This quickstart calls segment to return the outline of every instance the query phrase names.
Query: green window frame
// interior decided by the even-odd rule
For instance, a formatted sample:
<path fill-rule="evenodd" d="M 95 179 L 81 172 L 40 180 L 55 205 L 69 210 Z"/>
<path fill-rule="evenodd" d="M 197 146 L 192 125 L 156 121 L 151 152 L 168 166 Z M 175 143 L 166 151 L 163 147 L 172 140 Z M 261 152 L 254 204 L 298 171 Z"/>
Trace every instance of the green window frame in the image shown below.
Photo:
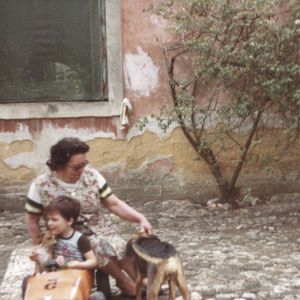
<path fill-rule="evenodd" d="M 105 10 L 105 4 L 103 0 L 24 0 L 13 0 L 7 1 L 1 0 L 0 5 L 0 102 L 65 101 L 97 100 L 107 100 L 107 80 Z"/>
<path fill-rule="evenodd" d="M 111 116 L 118 115 L 120 111 L 120 107 L 123 97 L 122 49 L 121 44 L 121 0 L 85 0 L 89 5 L 90 10 L 94 16 L 91 19 L 91 34 L 100 38 L 90 40 L 93 45 L 94 52 L 91 52 L 91 61 L 95 62 L 99 56 L 102 63 L 101 69 L 92 64 L 95 69 L 92 78 L 93 85 L 97 87 L 100 92 L 93 97 L 66 97 L 62 99 L 41 98 L 35 99 L 24 97 L 17 100 L 13 100 L 5 98 L 0 103 L 0 119 L 50 118 L 71 117 L 100 116 Z M 0 0 L 0 9 L 6 1 Z M 43 2 L 40 0 L 29 0 L 36 3 Z M 28 1 L 28 0 L 12 0 L 17 2 Z M 97 79 L 101 77 L 101 82 Z M 59 0 L 63 2 L 68 0 Z M 73 29 L 77 33 L 76 28 Z M 102 23 L 102 26 L 97 26 Z"/>

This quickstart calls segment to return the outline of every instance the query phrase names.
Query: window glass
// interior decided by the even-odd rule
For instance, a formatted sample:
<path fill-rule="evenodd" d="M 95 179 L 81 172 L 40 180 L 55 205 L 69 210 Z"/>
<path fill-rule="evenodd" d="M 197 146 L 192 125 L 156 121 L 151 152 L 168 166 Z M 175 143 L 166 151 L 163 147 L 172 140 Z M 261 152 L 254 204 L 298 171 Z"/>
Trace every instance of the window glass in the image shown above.
<path fill-rule="evenodd" d="M 106 75 L 105 27 L 104 20 L 105 13 L 103 2 L 96 0 L 0 0 L 0 101 L 22 102 L 31 101 L 63 101 L 86 100 L 103 100 L 107 98 Z"/>

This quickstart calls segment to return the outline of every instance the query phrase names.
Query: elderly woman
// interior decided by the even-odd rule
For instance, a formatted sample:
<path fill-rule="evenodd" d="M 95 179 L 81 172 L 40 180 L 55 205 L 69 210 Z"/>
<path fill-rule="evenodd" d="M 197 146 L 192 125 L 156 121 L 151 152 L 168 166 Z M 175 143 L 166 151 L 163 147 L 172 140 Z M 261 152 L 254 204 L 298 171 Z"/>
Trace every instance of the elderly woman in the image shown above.
<path fill-rule="evenodd" d="M 51 147 L 50 158 L 47 162 L 50 171 L 36 178 L 32 183 L 29 190 L 25 207 L 26 213 L 25 217 L 26 221 L 27 230 L 32 240 L 35 244 L 39 244 L 41 240 L 40 221 L 44 209 L 50 201 L 58 196 L 67 196 L 78 200 L 81 204 L 82 220 L 81 225 L 85 222 L 92 231 L 85 233 L 88 235 L 97 258 L 98 264 L 98 268 L 116 279 L 116 284 L 124 294 L 131 296 L 135 296 L 135 285 L 132 279 L 133 275 L 132 266 L 128 258 L 124 257 L 125 243 L 117 233 L 111 221 L 103 216 L 103 207 L 123 219 L 132 222 L 139 223 L 141 229 L 145 230 L 148 234 L 152 234 L 152 227 L 145 216 L 135 210 L 117 197 L 112 192 L 103 176 L 96 170 L 87 166 L 86 154 L 89 150 L 89 146 L 82 141 L 76 138 L 64 138 Z M 88 229 L 86 226 L 78 226 L 82 228 Z M 121 271 L 124 270 L 130 277 Z"/>

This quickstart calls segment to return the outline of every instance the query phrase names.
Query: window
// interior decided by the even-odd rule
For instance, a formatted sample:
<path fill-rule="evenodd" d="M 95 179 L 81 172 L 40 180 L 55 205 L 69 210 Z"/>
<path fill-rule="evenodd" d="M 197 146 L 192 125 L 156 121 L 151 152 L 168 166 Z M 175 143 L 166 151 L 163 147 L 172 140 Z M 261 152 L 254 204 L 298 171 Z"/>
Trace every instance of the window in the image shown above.
<path fill-rule="evenodd" d="M 120 35 L 120 0 L 105 0 L 0 0 L 0 118 L 8 119 L 13 118 L 42 117 L 105 116 L 118 114 L 123 92 Z"/>
<path fill-rule="evenodd" d="M 0 37 L 1 44 L 0 53 L 0 101 L 42 101 L 57 100 L 61 101 L 70 100 L 99 100 L 107 98 L 106 86 L 105 25 L 99 21 L 104 19 L 104 7 L 96 0 L 13 0 L 7 1 L 1 0 L 1 15 L 0 22 L 1 26 Z"/>

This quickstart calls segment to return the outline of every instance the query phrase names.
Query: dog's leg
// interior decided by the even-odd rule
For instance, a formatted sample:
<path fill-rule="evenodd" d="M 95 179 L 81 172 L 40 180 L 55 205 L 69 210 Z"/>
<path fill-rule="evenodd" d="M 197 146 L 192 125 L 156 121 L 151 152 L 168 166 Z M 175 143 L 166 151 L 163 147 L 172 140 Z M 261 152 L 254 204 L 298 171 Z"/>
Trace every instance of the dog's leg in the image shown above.
<path fill-rule="evenodd" d="M 176 285 L 175 280 L 176 280 L 173 276 L 171 277 L 170 277 L 168 281 L 169 287 L 169 300 L 175 300 L 175 293 Z"/>
<path fill-rule="evenodd" d="M 148 270 L 148 283 L 147 296 L 147 300 L 157 300 L 158 298 L 159 291 L 164 280 L 164 272 L 158 272 L 155 265 L 154 267 L 153 264 Z"/>
<path fill-rule="evenodd" d="M 142 292 L 143 282 L 143 278 L 140 272 L 137 271 L 136 274 L 136 300 L 142 300 Z"/>
<path fill-rule="evenodd" d="M 183 298 L 183 300 L 189 300 L 189 293 L 187 284 L 184 278 L 183 273 L 182 267 L 180 267 L 177 273 L 176 282 L 177 280 L 178 287 L 180 291 Z"/>

